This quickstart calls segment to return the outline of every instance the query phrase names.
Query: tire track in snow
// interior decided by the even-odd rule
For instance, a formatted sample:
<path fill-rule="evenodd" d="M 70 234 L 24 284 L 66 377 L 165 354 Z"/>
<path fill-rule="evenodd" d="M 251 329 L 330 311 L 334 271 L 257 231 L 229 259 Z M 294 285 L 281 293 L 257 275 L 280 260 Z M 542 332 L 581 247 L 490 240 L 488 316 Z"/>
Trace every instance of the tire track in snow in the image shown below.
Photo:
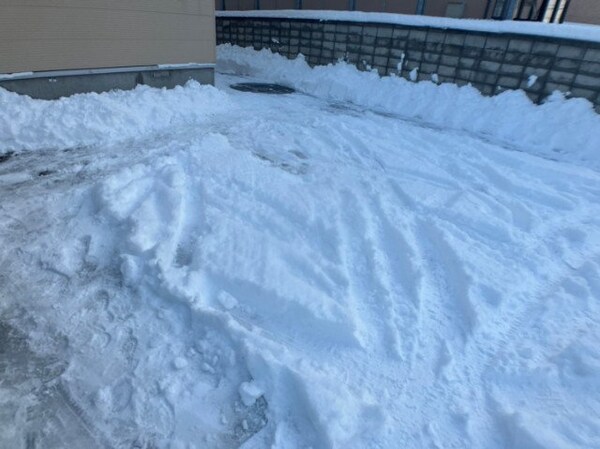
<path fill-rule="evenodd" d="M 512 180 L 509 176 L 501 174 L 497 169 L 488 164 L 479 164 L 471 162 L 466 162 L 478 172 L 480 182 L 484 185 L 501 192 L 506 196 L 514 200 L 515 198 L 522 203 L 530 203 L 547 208 L 554 211 L 572 211 L 578 202 L 570 195 L 556 192 L 548 192 L 547 189 L 540 186 L 525 186 L 519 181 Z"/>
<path fill-rule="evenodd" d="M 390 194 L 412 211 L 409 228 L 413 236 L 411 240 L 416 241 L 416 252 L 413 256 L 422 268 L 421 272 L 423 287 L 433 288 L 434 297 L 438 298 L 438 305 L 432 310 L 424 303 L 421 307 L 424 312 L 436 310 L 432 315 L 440 314 L 449 318 L 448 324 L 454 323 L 454 327 L 465 344 L 476 323 L 476 313 L 471 303 L 469 289 L 472 282 L 461 266 L 463 263 L 447 241 L 442 231 L 432 220 L 434 209 L 418 203 L 412 198 L 394 181 L 389 181 Z M 418 297 L 432 297 L 431 292 L 429 294 L 421 293 Z M 452 331 L 445 337 L 448 338 L 456 333 Z"/>
<path fill-rule="evenodd" d="M 373 351 L 397 358 L 401 356 L 399 345 L 399 337 L 393 322 L 393 312 L 390 297 L 390 292 L 380 274 L 380 263 L 377 259 L 377 252 L 376 248 L 382 245 L 373 234 L 372 226 L 367 218 L 375 212 L 365 206 L 366 201 L 355 193 L 345 190 L 340 193 L 340 216 L 338 221 L 342 242 L 342 260 L 347 272 L 349 283 L 347 294 L 355 312 L 359 327 L 359 339 L 368 351 Z"/>
<path fill-rule="evenodd" d="M 388 201 L 389 195 L 385 185 L 378 185 L 371 187 L 365 183 L 363 187 L 368 192 L 369 211 L 366 235 L 373 252 L 373 266 L 379 274 L 380 281 L 386 294 L 383 298 L 383 306 L 387 310 L 389 325 L 395 341 L 397 356 L 408 364 L 402 365 L 406 375 L 401 376 L 406 379 L 413 363 L 416 342 L 420 331 L 421 293 L 422 272 L 415 262 L 415 251 L 412 244 L 413 238 L 411 229 L 413 214 L 405 210 L 401 213 Z"/>
<path fill-rule="evenodd" d="M 471 302 L 470 295 L 471 280 L 462 267 L 463 263 L 449 243 L 443 233 L 434 222 L 419 218 L 416 223 L 421 244 L 421 258 L 428 268 L 424 270 L 426 281 L 436 291 L 430 298 L 435 300 L 433 309 L 429 309 L 437 323 L 428 328 L 440 330 L 444 340 L 449 343 L 457 350 L 461 350 L 468 341 L 474 330 L 477 320 L 476 312 Z"/>

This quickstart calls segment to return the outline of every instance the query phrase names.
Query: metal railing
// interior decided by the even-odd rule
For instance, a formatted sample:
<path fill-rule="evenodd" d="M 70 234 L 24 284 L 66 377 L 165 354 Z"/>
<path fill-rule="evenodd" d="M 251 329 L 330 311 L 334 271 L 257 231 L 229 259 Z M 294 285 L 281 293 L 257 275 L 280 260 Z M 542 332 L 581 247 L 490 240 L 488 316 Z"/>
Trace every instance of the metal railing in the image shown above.
<path fill-rule="evenodd" d="M 563 23 L 565 19 L 571 0 L 487 0 L 486 10 L 483 17 L 487 19 L 504 20 L 512 20 L 533 21 L 555 23 Z"/>

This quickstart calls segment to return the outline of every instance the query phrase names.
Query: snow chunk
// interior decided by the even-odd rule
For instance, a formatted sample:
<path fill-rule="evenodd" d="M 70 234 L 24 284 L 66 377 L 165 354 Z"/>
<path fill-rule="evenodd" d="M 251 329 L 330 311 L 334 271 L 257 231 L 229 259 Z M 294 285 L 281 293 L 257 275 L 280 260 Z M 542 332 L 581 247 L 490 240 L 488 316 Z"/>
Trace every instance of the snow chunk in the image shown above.
<path fill-rule="evenodd" d="M 538 78 L 538 76 L 534 74 L 533 74 L 529 76 L 527 82 L 527 87 L 530 88 L 537 82 Z"/>
<path fill-rule="evenodd" d="M 180 370 L 188 366 L 188 360 L 182 357 L 178 357 L 174 359 L 173 364 L 174 368 L 178 370 Z"/>
<path fill-rule="evenodd" d="M 414 67 L 410 72 L 409 75 L 410 80 L 414 82 L 417 81 L 418 77 L 418 68 Z"/>
<path fill-rule="evenodd" d="M 109 413 L 112 407 L 113 400 L 111 388 L 106 386 L 99 389 L 96 394 L 95 401 L 95 405 L 101 412 L 105 413 Z"/>
<path fill-rule="evenodd" d="M 218 294 L 218 299 L 220 303 L 226 310 L 230 310 L 236 307 L 238 303 L 238 301 L 230 294 L 224 291 L 223 291 Z"/>
<path fill-rule="evenodd" d="M 137 257 L 129 255 L 122 255 L 122 261 L 120 269 L 123 277 L 123 281 L 124 285 L 131 287 L 135 286 L 139 281 L 142 275 L 142 270 L 140 266 L 140 263 Z"/>
<path fill-rule="evenodd" d="M 241 399 L 245 406 L 249 407 L 253 405 L 260 396 L 263 395 L 263 391 L 253 382 L 243 382 L 239 388 L 239 392 Z"/>
<path fill-rule="evenodd" d="M 406 56 L 404 52 L 402 52 L 400 57 L 400 61 L 398 62 L 397 67 L 398 72 L 401 72 L 403 68 Z"/>

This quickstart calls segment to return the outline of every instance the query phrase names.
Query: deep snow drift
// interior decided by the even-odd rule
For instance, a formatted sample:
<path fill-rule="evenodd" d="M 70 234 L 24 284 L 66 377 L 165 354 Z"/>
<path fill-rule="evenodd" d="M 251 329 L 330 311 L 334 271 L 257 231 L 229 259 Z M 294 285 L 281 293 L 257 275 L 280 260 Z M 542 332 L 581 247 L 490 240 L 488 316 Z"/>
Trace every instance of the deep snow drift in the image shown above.
<path fill-rule="evenodd" d="M 77 96 L 51 103 L 0 93 L 0 251 L 0 447 L 175 448 L 491 448 L 600 448 L 600 177 L 598 159 L 588 141 L 599 138 L 600 121 L 585 102 L 559 99 L 537 108 L 517 92 L 489 100 L 470 90 L 384 79 L 343 66 L 315 69 L 268 54 L 225 47 L 219 53 L 222 70 L 236 68 L 267 81 L 285 81 L 310 94 L 267 96 L 229 90 L 240 77 L 220 74 L 217 89 L 192 84 L 169 92 L 140 87 L 132 92 Z M 509 139 L 515 117 L 531 121 L 529 140 Z M 485 123 L 486 117 L 502 124 L 498 133 Z M 545 120 L 569 120 L 558 130 Z"/>

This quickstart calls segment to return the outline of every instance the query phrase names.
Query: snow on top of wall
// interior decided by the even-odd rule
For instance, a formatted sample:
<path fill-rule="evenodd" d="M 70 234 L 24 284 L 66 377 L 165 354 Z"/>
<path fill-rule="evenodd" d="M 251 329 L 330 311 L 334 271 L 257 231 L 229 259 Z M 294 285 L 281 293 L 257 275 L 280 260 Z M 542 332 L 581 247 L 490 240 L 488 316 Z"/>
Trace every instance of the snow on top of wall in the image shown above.
<path fill-rule="evenodd" d="M 217 17 L 281 18 L 292 19 L 307 19 L 329 21 L 340 21 L 370 23 L 378 23 L 462 30 L 504 34 L 519 34 L 588 41 L 600 43 L 600 26 L 579 24 L 552 24 L 536 22 L 484 20 L 476 19 L 456 19 L 452 18 L 384 13 L 374 13 L 354 11 L 302 10 L 261 10 L 259 11 L 217 11 Z"/>

